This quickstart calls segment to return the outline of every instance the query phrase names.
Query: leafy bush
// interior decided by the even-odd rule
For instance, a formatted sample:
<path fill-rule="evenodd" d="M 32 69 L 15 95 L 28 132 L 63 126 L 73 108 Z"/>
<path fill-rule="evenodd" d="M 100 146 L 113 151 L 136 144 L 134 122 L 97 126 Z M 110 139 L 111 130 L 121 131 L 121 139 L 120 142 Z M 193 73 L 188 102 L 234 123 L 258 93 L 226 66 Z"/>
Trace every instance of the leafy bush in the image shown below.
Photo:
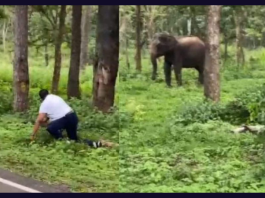
<path fill-rule="evenodd" d="M 222 120 L 234 124 L 254 123 L 265 124 L 265 85 L 261 86 L 255 86 L 251 89 L 245 90 L 240 94 L 235 96 L 235 99 L 231 101 L 225 105 L 221 104 L 216 104 L 209 102 L 202 102 L 193 104 L 189 104 L 184 107 L 173 116 L 172 120 L 174 120 L 174 124 L 180 124 L 187 125 L 198 122 L 201 123 L 205 123 L 211 120 Z"/>
<path fill-rule="evenodd" d="M 13 96 L 12 91 L 10 87 L 10 84 L 6 82 L 0 81 L 0 115 L 6 113 L 10 112 L 12 109 Z"/>
<path fill-rule="evenodd" d="M 209 121 L 210 120 L 220 120 L 221 118 L 222 112 L 224 109 L 224 107 L 220 105 L 209 103 L 211 102 L 200 102 L 202 103 L 189 104 L 184 107 L 173 116 L 172 120 L 174 120 L 174 124 L 182 124 L 186 126 L 187 125 L 198 122 L 203 123 L 205 123 Z"/>

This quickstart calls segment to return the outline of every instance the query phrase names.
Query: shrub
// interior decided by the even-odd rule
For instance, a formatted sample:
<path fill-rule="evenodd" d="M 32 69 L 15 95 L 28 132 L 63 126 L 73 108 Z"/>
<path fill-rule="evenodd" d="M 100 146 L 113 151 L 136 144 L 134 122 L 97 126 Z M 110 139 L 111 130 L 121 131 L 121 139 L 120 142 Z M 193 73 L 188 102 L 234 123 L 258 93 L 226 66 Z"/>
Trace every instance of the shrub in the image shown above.
<path fill-rule="evenodd" d="M 254 123 L 265 124 L 265 85 L 260 86 L 254 86 L 252 89 L 243 91 L 243 92 L 236 96 L 234 100 L 225 105 L 219 104 L 214 104 L 210 102 L 202 102 L 194 104 L 189 104 L 184 106 L 177 114 L 173 116 L 174 124 L 180 123 L 178 124 L 188 125 L 195 122 L 204 123 L 208 122 L 210 120 L 220 120 L 228 122 L 232 124 Z"/>

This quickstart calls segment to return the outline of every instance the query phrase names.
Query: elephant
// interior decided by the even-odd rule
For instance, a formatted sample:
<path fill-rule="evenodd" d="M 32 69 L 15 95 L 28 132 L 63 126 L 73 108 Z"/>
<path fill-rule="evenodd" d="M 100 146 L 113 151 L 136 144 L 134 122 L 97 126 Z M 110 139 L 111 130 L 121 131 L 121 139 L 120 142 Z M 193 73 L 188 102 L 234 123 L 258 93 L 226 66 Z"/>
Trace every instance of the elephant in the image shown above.
<path fill-rule="evenodd" d="M 151 62 L 153 66 L 152 80 L 155 80 L 157 76 L 157 58 L 164 56 L 164 70 L 165 80 L 168 87 L 171 87 L 171 69 L 175 70 L 174 71 L 178 86 L 182 86 L 182 81 L 181 72 L 182 68 L 194 68 L 198 71 L 199 75 L 198 82 L 203 85 L 203 76 L 205 59 L 206 49 L 205 43 L 199 38 L 194 36 L 175 37 L 167 33 L 156 33 L 153 38 L 149 46 L 150 50 L 150 54 Z"/>

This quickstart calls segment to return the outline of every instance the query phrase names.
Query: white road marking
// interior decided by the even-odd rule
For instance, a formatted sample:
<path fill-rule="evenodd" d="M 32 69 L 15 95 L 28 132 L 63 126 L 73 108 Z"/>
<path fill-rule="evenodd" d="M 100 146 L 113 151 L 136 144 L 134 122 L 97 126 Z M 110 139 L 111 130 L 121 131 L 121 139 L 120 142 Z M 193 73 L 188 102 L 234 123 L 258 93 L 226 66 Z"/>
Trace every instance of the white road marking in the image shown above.
<path fill-rule="evenodd" d="M 41 193 L 41 192 L 25 186 L 12 182 L 8 180 L 6 180 L 2 178 L 0 178 L 0 182 L 13 187 L 27 192 L 34 193 Z"/>

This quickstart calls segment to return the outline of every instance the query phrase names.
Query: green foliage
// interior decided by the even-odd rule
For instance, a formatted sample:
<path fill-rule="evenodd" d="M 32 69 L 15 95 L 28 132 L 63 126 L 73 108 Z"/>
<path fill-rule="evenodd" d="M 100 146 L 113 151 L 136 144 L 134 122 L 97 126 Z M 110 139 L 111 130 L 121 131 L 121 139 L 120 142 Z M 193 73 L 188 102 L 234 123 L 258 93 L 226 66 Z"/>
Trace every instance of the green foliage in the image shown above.
<path fill-rule="evenodd" d="M 30 6 L 29 19 L 30 32 L 29 39 L 31 45 L 29 50 L 30 80 L 30 108 L 27 113 L 20 115 L 11 113 L 13 97 L 12 92 L 12 23 L 12 7 L 5 6 L 0 12 L 0 25 L 3 29 L 1 40 L 5 54 L 0 54 L 1 59 L 5 61 L 0 69 L 0 135 L 1 141 L 0 166 L 25 175 L 54 184 L 65 184 L 77 192 L 246 192 L 265 192 L 264 172 L 264 137 L 260 136 L 256 137 L 248 133 L 237 135 L 230 133 L 231 129 L 244 123 L 265 124 L 265 92 L 263 87 L 265 71 L 263 64 L 265 60 L 264 49 L 256 49 L 264 44 L 264 8 L 260 6 L 223 6 L 221 19 L 222 43 L 228 42 L 228 58 L 225 63 L 221 60 L 222 64 L 221 73 L 221 104 L 214 104 L 203 101 L 203 88 L 196 86 L 197 72 L 192 70 L 183 70 L 184 87 L 178 88 L 174 79 L 172 89 L 166 88 L 161 67 L 158 79 L 154 82 L 150 80 L 151 68 L 147 46 L 149 40 L 155 32 L 167 31 L 175 35 L 195 35 L 203 38 L 205 34 L 206 20 L 206 6 L 141 6 L 143 27 L 141 38 L 145 43 L 142 52 L 143 73 L 134 72 L 134 59 L 135 49 L 130 49 L 135 43 L 135 6 L 120 6 L 120 43 L 121 49 L 119 76 L 117 83 L 116 106 L 113 114 L 105 115 L 95 112 L 91 107 L 92 79 L 92 67 L 82 73 L 80 79 L 83 100 L 74 100 L 68 101 L 78 114 L 80 121 L 78 132 L 81 137 L 96 140 L 100 138 L 109 139 L 122 145 L 119 149 L 90 149 L 88 145 L 54 141 L 43 128 L 35 142 L 30 143 L 29 138 L 40 102 L 37 95 L 40 88 L 50 89 L 54 62 L 54 34 L 58 26 L 58 6 Z M 62 68 L 59 89 L 59 94 L 65 98 L 70 53 L 69 49 L 71 37 L 71 6 L 67 6 L 66 33 L 62 47 Z M 235 37 L 235 26 L 234 15 L 239 9 L 247 20 L 243 21 L 242 33 L 244 37 L 244 48 L 256 48 L 255 51 L 245 50 L 246 62 L 244 66 L 237 66 L 235 59 L 236 50 L 234 45 Z M 91 59 L 93 59 L 96 33 L 97 8 L 95 5 L 92 16 L 89 50 Z M 49 65 L 45 67 L 43 45 L 48 45 Z M 131 68 L 126 68 L 125 51 L 127 53 Z M 224 54 L 223 44 L 220 51 Z"/>
<path fill-rule="evenodd" d="M 264 82 L 263 51 L 247 51 L 247 63 L 245 68 L 238 68 L 232 59 L 222 66 L 221 75 L 221 103 L 215 104 L 203 101 L 203 88 L 196 86 L 197 72 L 190 69 L 183 70 L 184 87 L 177 87 L 173 76 L 172 89 L 166 88 L 163 75 L 162 63 L 158 64 L 159 78 L 156 82 L 150 81 L 151 67 L 147 56 L 143 61 L 143 72 L 140 74 L 128 69 L 122 55 L 120 65 L 120 76 L 121 82 L 118 89 L 120 97 L 119 107 L 122 111 L 133 113 L 133 120 L 120 130 L 119 167 L 119 192 L 265 192 L 264 173 L 265 169 L 264 162 L 263 137 L 255 136 L 249 133 L 237 135 L 230 132 L 239 125 L 250 122 L 254 124 L 262 123 L 259 118 L 263 111 Z M 258 59 L 254 64 L 249 62 L 250 55 Z"/>
<path fill-rule="evenodd" d="M 0 136 L 1 142 L 0 147 L 1 151 L 0 158 L 0 167 L 5 168 L 23 175 L 55 185 L 62 185 L 67 186 L 72 192 L 118 192 L 119 179 L 118 175 L 119 171 L 119 165 L 118 156 L 119 152 L 118 147 L 110 149 L 104 148 L 94 149 L 83 143 L 69 143 L 65 140 L 59 142 L 50 137 L 45 128 L 40 129 L 35 142 L 30 143 L 30 134 L 32 133 L 33 125 L 37 115 L 40 102 L 38 95 L 39 90 L 43 88 L 50 89 L 53 70 L 52 66 L 44 67 L 36 60 L 45 58 L 37 56 L 35 58 L 29 57 L 30 73 L 30 108 L 28 112 L 24 114 L 16 114 L 12 113 L 13 92 L 12 87 L 12 67 L 11 62 L 4 62 L 0 70 Z M 73 99 L 67 102 L 76 111 L 80 121 L 78 131 L 78 135 L 83 139 L 97 140 L 102 139 L 109 140 L 119 144 L 119 137 L 120 121 L 125 126 L 132 119 L 130 114 L 126 112 L 121 112 L 117 109 L 113 114 L 105 115 L 95 112 L 91 106 L 92 76 L 93 74 L 91 66 L 81 74 L 80 79 L 82 93 L 82 100 Z M 59 95 L 66 99 L 66 93 L 68 72 L 68 68 L 62 67 L 59 89 Z M 69 62 L 69 56 L 64 62 Z M 35 60 L 37 64 L 32 64 Z M 64 133 L 65 138 L 67 133 Z M 31 52 L 35 50 L 30 49 Z"/>
<path fill-rule="evenodd" d="M 10 91 L 11 89 L 9 84 L 2 81 L 0 81 L 0 102 L 1 100 L 0 107 L 0 115 L 8 112 L 12 110 L 12 102 L 13 96 L 11 92 L 10 94 Z"/>
<path fill-rule="evenodd" d="M 2 151 L 0 155 L 1 160 L 0 165 L 3 168 L 7 168 L 24 175 L 30 177 L 53 184 L 64 185 L 68 186 L 70 190 L 77 192 L 117 192 L 118 178 L 117 180 L 118 170 L 118 159 L 117 150 L 113 149 L 106 149 L 102 148 L 98 149 L 92 149 L 84 144 L 68 143 L 64 140 L 60 142 L 53 140 L 45 130 L 41 130 L 36 140 L 36 142 L 30 143 L 29 138 L 32 129 L 32 125 L 14 115 L 0 116 L 0 137 L 2 141 L 0 147 Z M 84 138 L 91 138 L 91 136 L 95 131 L 84 129 L 78 132 Z"/>
<path fill-rule="evenodd" d="M 233 124 L 242 124 L 251 122 L 256 123 L 264 124 L 264 103 L 265 91 L 264 86 L 251 87 L 253 88 L 246 90 L 234 97 L 236 98 L 225 105 L 218 104 L 214 104 L 209 102 L 205 102 L 193 104 L 188 104 L 171 119 L 176 121 L 174 123 L 180 123 L 186 125 L 197 122 L 204 123 L 208 122 L 210 120 L 221 120 L 229 122 Z"/>
<path fill-rule="evenodd" d="M 221 116 L 223 111 L 224 110 L 222 106 L 218 104 L 214 104 L 207 102 L 201 102 L 203 103 L 188 104 L 182 109 L 180 111 L 176 112 L 176 115 L 171 119 L 174 120 L 175 120 L 175 124 L 179 123 L 180 124 L 187 125 L 198 122 L 203 123 L 205 123 L 209 121 L 210 120 L 221 120 Z"/>

